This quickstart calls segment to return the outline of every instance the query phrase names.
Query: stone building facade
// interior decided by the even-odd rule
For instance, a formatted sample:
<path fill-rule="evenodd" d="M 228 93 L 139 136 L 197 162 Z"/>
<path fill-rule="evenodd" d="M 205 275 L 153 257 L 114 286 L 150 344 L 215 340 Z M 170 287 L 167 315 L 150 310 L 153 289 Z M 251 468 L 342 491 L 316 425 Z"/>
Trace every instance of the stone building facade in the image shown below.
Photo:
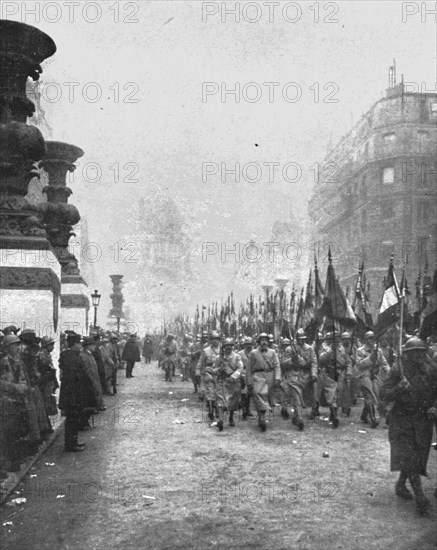
<path fill-rule="evenodd" d="M 399 276 L 403 259 L 408 253 L 407 278 L 410 288 L 414 286 L 419 270 L 424 268 L 426 260 L 432 275 L 436 261 L 437 231 L 437 95 L 433 93 L 415 93 L 407 91 L 407 86 L 402 83 L 388 88 L 384 97 L 375 103 L 344 138 L 334 147 L 320 166 L 319 177 L 309 204 L 309 214 L 313 224 L 315 242 L 319 242 L 321 249 L 326 248 L 330 242 L 336 265 L 336 270 L 342 284 L 354 288 L 359 260 L 364 260 L 367 278 L 371 286 L 371 302 L 373 313 L 377 309 L 383 288 L 383 280 L 387 270 L 390 254 L 394 253 L 395 268 Z"/>

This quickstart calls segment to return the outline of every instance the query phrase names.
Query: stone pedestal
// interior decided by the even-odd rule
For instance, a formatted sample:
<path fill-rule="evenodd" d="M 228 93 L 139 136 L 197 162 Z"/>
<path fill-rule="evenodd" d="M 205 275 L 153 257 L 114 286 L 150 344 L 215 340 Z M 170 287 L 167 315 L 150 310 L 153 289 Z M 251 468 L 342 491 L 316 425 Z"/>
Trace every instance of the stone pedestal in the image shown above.
<path fill-rule="evenodd" d="M 45 154 L 45 143 L 42 135 L 38 129 L 26 123 L 35 110 L 35 106 L 26 96 L 26 83 L 28 76 L 37 81 L 42 70 L 39 63 L 56 52 L 56 47 L 52 39 L 44 33 L 33 27 L 18 22 L 1 20 L 0 25 L 0 255 L 0 289 L 1 327 L 10 324 L 35 329 L 39 336 L 48 335 L 56 338 L 59 331 L 60 281 L 61 267 L 54 252 L 47 239 L 46 233 L 36 208 L 28 203 L 25 198 L 30 180 L 37 175 L 35 164 Z"/>
<path fill-rule="evenodd" d="M 46 154 L 39 164 L 40 168 L 46 172 L 48 177 L 48 184 L 43 190 L 47 196 L 47 202 L 40 205 L 40 213 L 47 231 L 48 238 L 62 267 L 61 282 L 62 287 L 61 294 L 61 322 L 62 330 L 72 330 L 83 335 L 88 334 L 88 317 L 90 304 L 88 296 L 89 292 L 88 287 L 81 275 L 76 257 L 68 251 L 68 244 L 70 237 L 74 235 L 73 227 L 81 218 L 75 206 L 67 203 L 72 191 L 66 184 L 67 173 L 75 170 L 74 162 L 85 154 L 80 148 L 68 143 L 56 141 L 46 141 Z"/>

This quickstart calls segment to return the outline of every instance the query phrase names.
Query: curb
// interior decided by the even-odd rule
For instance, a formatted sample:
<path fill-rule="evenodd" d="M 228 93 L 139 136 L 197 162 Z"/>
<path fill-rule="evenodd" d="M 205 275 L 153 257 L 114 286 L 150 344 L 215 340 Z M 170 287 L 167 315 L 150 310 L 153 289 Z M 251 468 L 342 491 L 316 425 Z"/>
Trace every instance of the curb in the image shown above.
<path fill-rule="evenodd" d="M 2 481 L 0 485 L 0 505 L 4 503 L 10 495 L 20 483 L 32 467 L 51 446 L 60 433 L 66 419 L 62 417 L 61 419 L 54 428 L 54 432 L 50 436 L 39 448 L 37 454 L 32 457 L 22 465 L 20 471 L 10 473 L 7 478 Z"/>

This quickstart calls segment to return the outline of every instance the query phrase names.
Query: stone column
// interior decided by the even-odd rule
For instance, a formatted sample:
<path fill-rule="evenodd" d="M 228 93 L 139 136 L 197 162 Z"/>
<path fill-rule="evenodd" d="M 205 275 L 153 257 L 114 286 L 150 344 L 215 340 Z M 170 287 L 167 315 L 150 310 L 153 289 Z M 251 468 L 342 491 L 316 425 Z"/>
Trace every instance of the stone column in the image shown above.
<path fill-rule="evenodd" d="M 70 144 L 56 141 L 46 141 L 46 153 L 38 165 L 46 172 L 49 184 L 42 189 L 47 196 L 47 202 L 39 205 L 39 211 L 45 227 L 49 241 L 61 265 L 61 325 L 63 330 L 73 330 L 82 334 L 87 334 L 88 326 L 88 316 L 90 305 L 88 296 L 89 292 L 88 287 L 80 273 L 77 259 L 68 249 L 69 238 L 74 235 L 73 226 L 81 219 L 76 207 L 68 203 L 69 196 L 73 193 L 66 183 L 67 172 L 74 172 L 76 167 L 74 162 L 85 154 L 80 148 Z"/>
<path fill-rule="evenodd" d="M 113 285 L 113 292 L 110 296 L 112 303 L 112 307 L 109 314 L 109 317 L 115 317 L 117 321 L 117 331 L 121 330 L 120 329 L 120 320 L 125 318 L 125 313 L 124 315 L 123 308 L 124 298 L 122 292 L 122 281 L 123 275 L 110 275 L 111 280 Z"/>
<path fill-rule="evenodd" d="M 27 120 L 35 110 L 35 106 L 26 96 L 26 84 L 28 77 L 36 81 L 42 71 L 40 63 L 55 53 L 57 47 L 49 36 L 35 28 L 19 22 L 0 20 L 0 245 L 0 285 L 1 325 L 14 324 L 35 329 L 38 334 L 54 336 L 58 329 L 61 267 L 47 239 L 46 232 L 38 216 L 37 209 L 28 203 L 25 198 L 30 180 L 37 175 L 34 164 L 41 159 L 45 151 L 45 143 L 41 132 L 35 127 L 27 124 Z"/>

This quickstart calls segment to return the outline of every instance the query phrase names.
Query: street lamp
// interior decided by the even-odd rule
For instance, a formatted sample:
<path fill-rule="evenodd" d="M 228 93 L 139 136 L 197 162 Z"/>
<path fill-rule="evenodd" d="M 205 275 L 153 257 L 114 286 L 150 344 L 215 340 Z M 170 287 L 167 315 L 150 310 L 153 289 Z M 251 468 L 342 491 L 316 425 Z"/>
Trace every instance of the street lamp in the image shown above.
<path fill-rule="evenodd" d="M 94 292 L 95 293 L 91 295 L 92 300 L 92 304 L 94 307 L 94 327 L 96 330 L 97 326 L 97 308 L 98 308 L 101 296 L 96 289 Z"/>
<path fill-rule="evenodd" d="M 268 330 L 266 326 L 267 322 L 267 308 L 269 300 L 269 292 L 274 288 L 273 285 L 272 285 L 265 284 L 260 287 L 264 290 L 265 294 L 265 300 L 263 320 L 264 320 L 264 331 Z"/>
<path fill-rule="evenodd" d="M 280 307 L 279 316 L 279 335 L 282 336 L 283 325 L 284 297 L 284 289 L 285 287 L 289 281 L 289 279 L 284 277 L 279 277 L 275 279 L 275 283 L 278 285 L 279 289 L 279 296 L 280 300 L 279 309 Z"/>

